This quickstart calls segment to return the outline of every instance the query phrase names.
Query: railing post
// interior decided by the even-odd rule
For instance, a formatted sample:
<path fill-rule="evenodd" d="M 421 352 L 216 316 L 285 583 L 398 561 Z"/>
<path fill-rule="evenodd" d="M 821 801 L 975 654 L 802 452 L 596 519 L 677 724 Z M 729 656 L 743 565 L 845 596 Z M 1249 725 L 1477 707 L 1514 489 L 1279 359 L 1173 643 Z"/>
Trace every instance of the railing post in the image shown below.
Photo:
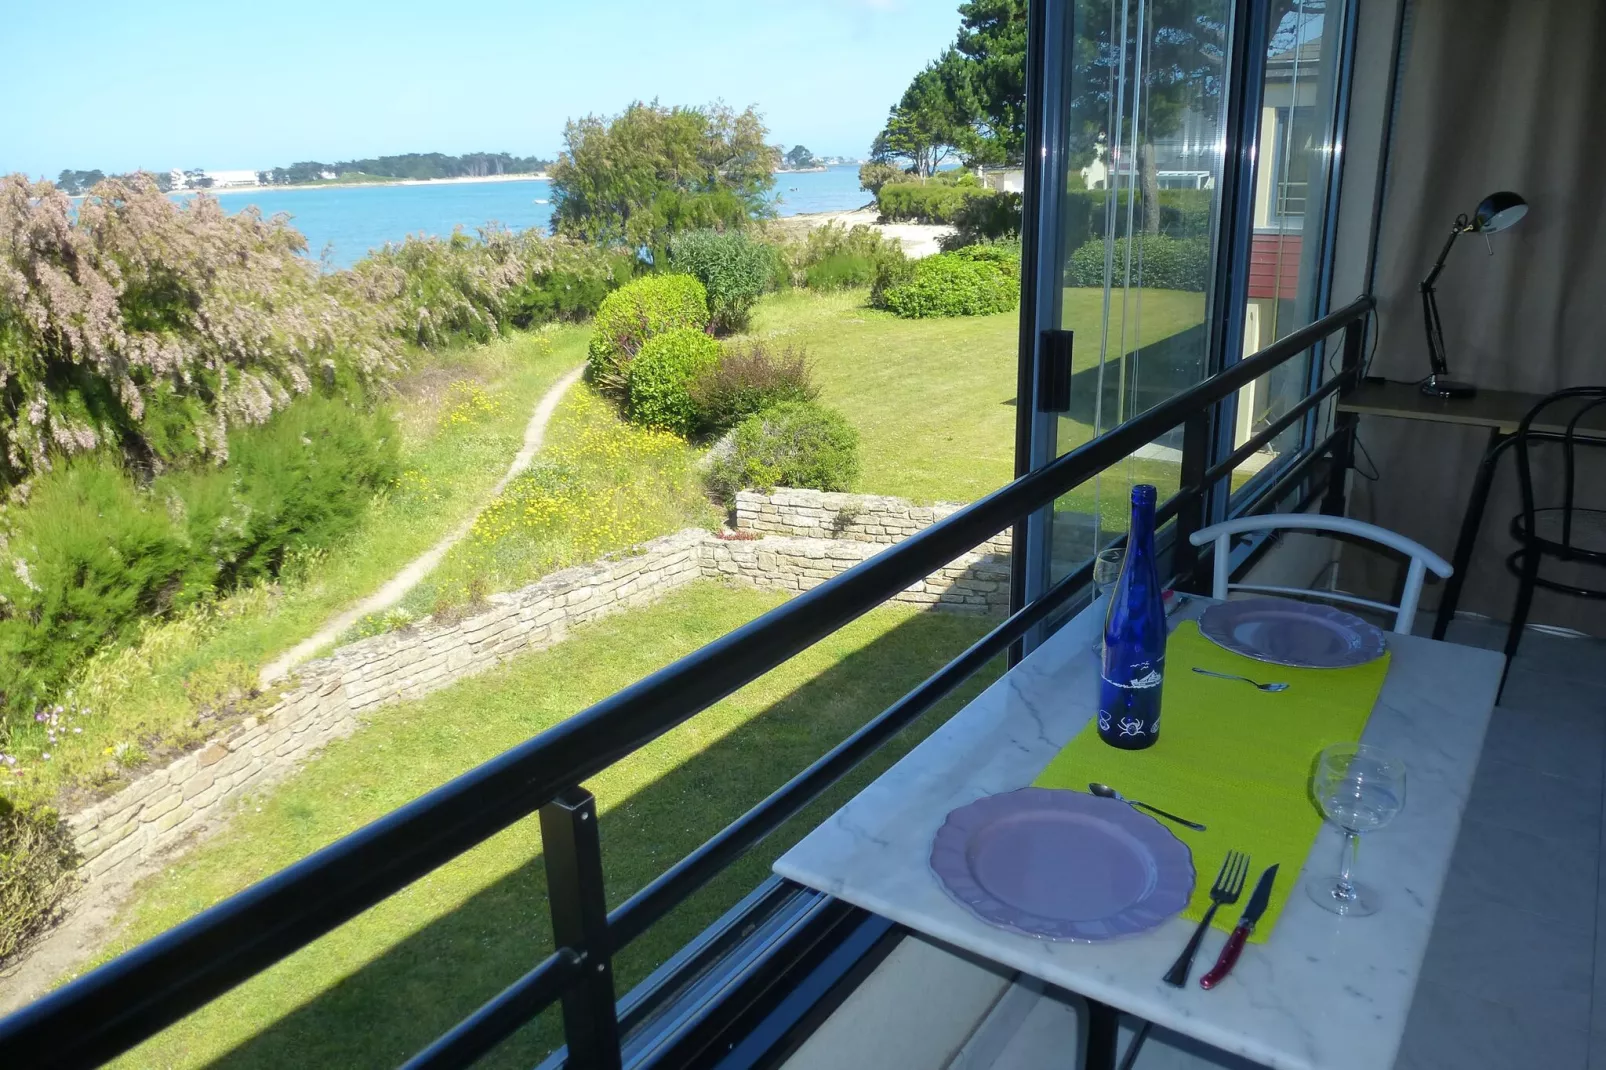
<path fill-rule="evenodd" d="M 1178 509 L 1172 569 L 1182 589 L 1199 593 L 1208 592 L 1208 585 L 1201 587 L 1196 575 L 1199 551 L 1189 540 L 1189 536 L 1203 527 L 1208 491 L 1204 483 L 1210 465 L 1211 425 L 1210 409 L 1190 415 L 1183 424 L 1183 440 L 1179 479 L 1183 498 Z"/>
<path fill-rule="evenodd" d="M 1355 437 L 1359 418 L 1358 414 L 1341 412 L 1336 414 L 1335 429 L 1343 432 L 1334 442 L 1332 463 L 1328 479 L 1328 488 L 1320 511 L 1325 515 L 1343 516 L 1346 512 L 1346 489 L 1348 474 L 1354 463 Z M 1366 319 L 1348 322 L 1344 330 L 1341 376 L 1348 380 L 1346 386 L 1340 389 L 1340 396 L 1357 385 L 1361 369 Z"/>
<path fill-rule="evenodd" d="M 599 838 L 594 797 L 581 787 L 566 790 L 540 809 L 542 845 L 555 943 L 558 948 L 570 948 L 582 955 L 581 974 L 561 999 L 569 1066 L 589 1070 L 615 1070 L 622 1066 Z"/>

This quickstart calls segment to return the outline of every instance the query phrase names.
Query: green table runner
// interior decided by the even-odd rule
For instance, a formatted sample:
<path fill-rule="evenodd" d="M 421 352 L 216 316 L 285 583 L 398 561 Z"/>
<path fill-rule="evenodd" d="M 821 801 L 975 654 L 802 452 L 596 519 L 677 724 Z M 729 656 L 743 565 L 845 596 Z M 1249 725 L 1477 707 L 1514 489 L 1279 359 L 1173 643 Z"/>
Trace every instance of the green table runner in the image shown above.
<path fill-rule="evenodd" d="M 1323 821 L 1308 792 L 1316 754 L 1330 743 L 1359 739 L 1383 684 L 1391 657 L 1348 669 L 1296 669 L 1260 663 L 1218 647 L 1201 634 L 1196 623 L 1187 620 L 1168 639 L 1159 741 L 1143 751 L 1124 751 L 1102 743 L 1093 720 L 1043 769 L 1034 786 L 1086 791 L 1090 782 L 1108 783 L 1130 799 L 1138 799 L 1208 826 L 1203 834 L 1164 822 L 1191 848 L 1197 883 L 1184 917 L 1200 920 L 1209 904 L 1209 890 L 1229 848 L 1248 852 L 1252 858 L 1240 908 L 1263 870 L 1275 862 L 1282 866 L 1268 909 L 1251 939 L 1263 943 L 1271 933 Z M 1284 693 L 1264 693 L 1243 682 L 1201 676 L 1193 667 L 1292 684 Z M 1222 909 L 1213 924 L 1229 931 L 1238 922 L 1239 909 Z"/>

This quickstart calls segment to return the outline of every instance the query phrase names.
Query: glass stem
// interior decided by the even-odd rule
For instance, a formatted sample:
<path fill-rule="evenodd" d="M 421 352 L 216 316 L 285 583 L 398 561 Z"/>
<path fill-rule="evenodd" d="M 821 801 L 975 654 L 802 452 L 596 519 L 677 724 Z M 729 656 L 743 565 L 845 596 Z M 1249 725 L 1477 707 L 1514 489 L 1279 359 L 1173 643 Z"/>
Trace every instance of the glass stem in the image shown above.
<path fill-rule="evenodd" d="M 1341 857 L 1335 893 L 1335 897 L 1344 900 L 1354 900 L 1357 896 L 1352 880 L 1352 874 L 1358 855 L 1360 836 L 1356 832 L 1345 830 L 1345 838 L 1341 848 Z"/>

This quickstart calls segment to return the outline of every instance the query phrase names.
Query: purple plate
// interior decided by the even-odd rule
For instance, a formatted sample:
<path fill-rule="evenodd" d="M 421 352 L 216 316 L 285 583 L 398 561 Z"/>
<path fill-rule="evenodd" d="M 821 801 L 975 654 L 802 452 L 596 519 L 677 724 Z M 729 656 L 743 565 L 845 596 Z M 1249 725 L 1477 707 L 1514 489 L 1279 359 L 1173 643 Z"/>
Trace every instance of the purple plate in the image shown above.
<path fill-rule="evenodd" d="M 986 921 L 1025 934 L 1059 940 L 1093 942 L 1148 931 L 1183 910 L 1196 880 L 1189 849 L 1158 821 L 1136 811 L 1123 802 L 1065 790 L 1027 788 L 983 798 L 951 812 L 934 840 L 930 866 L 948 892 Z"/>
<path fill-rule="evenodd" d="M 1312 668 L 1340 668 L 1361 665 L 1381 657 L 1386 649 L 1384 633 L 1372 624 L 1334 607 L 1273 598 L 1259 598 L 1213 604 L 1200 616 L 1199 627 L 1205 637 L 1225 649 L 1262 662 L 1291 667 Z"/>

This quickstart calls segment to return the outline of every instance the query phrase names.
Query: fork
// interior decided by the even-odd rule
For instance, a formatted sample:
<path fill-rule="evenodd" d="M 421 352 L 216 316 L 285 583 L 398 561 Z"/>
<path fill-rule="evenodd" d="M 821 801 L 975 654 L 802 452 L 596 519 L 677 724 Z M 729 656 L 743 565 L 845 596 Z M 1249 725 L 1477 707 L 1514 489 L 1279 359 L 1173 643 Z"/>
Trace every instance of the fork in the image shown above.
<path fill-rule="evenodd" d="M 1262 691 L 1275 693 L 1287 690 L 1290 685 L 1284 682 L 1268 683 L 1261 683 L 1246 677 L 1216 672 L 1194 666 L 1193 671 L 1199 674 L 1217 678 L 1240 681 L 1248 683 Z"/>
<path fill-rule="evenodd" d="M 1166 983 L 1179 988 L 1186 984 L 1193 960 L 1216 911 L 1221 905 L 1233 905 L 1241 895 L 1250 861 L 1249 855 L 1236 851 L 1229 851 L 1210 891 L 1211 905 L 1180 956 L 1163 978 Z"/>

